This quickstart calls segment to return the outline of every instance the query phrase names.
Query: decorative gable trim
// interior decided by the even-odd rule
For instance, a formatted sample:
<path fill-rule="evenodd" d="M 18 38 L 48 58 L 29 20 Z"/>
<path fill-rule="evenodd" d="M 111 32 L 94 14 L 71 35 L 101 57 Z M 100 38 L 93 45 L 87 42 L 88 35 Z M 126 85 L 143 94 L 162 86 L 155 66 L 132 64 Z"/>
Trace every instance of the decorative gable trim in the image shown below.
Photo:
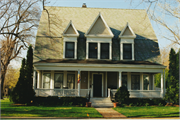
<path fill-rule="evenodd" d="M 67 36 L 72 37 L 70 36 L 74 37 L 78 37 L 79 35 L 78 31 L 76 29 L 71 20 L 70 21 L 69 23 L 63 32 L 63 36 Z M 69 33 L 68 34 L 68 32 L 69 32 Z"/>
<path fill-rule="evenodd" d="M 126 25 L 119 36 L 121 38 L 127 38 L 132 39 L 136 38 L 136 36 L 132 29 L 128 23 L 128 21 Z M 130 32 L 130 33 L 129 34 L 129 32 Z"/>
<path fill-rule="evenodd" d="M 88 30 L 85 35 L 87 37 L 107 37 L 111 38 L 115 36 L 113 34 L 112 32 L 107 24 L 104 19 L 102 15 L 101 14 L 100 12 L 96 18 L 95 18 L 94 22 L 93 22 Z M 108 32 L 107 36 L 106 34 L 90 34 L 90 33 L 93 28 L 97 23 L 98 19 L 101 19 L 103 23 L 104 24 L 106 29 Z"/>

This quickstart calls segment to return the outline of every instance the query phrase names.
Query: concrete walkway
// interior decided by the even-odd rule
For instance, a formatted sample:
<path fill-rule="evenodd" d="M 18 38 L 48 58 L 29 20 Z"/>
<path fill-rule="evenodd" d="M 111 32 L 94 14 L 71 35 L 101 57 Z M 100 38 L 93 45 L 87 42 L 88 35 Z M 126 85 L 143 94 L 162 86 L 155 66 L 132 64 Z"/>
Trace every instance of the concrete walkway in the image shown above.
<path fill-rule="evenodd" d="M 116 111 L 111 108 L 94 108 L 105 118 L 126 118 L 126 116 L 125 116 L 120 113 Z"/>

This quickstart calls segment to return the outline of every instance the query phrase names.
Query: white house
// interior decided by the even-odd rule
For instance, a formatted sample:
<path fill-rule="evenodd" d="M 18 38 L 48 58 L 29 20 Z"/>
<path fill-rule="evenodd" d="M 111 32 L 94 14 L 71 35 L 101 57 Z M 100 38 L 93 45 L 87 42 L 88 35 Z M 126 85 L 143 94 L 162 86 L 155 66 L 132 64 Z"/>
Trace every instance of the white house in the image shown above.
<path fill-rule="evenodd" d="M 127 86 L 130 93 L 130 97 L 143 98 L 164 98 L 165 84 L 163 73 L 165 68 L 161 63 L 159 47 L 157 39 L 145 10 L 127 9 L 92 8 L 81 7 L 46 7 L 49 12 L 49 20 L 46 11 L 43 11 L 41 17 L 37 35 L 34 53 L 34 88 L 37 96 L 85 96 L 90 93 L 91 97 L 106 97 L 110 96 L 110 89 L 116 89 L 123 85 Z M 161 73 L 161 90 L 155 90 L 154 77 L 156 73 Z M 78 74 L 80 75 L 81 80 L 78 84 Z"/>

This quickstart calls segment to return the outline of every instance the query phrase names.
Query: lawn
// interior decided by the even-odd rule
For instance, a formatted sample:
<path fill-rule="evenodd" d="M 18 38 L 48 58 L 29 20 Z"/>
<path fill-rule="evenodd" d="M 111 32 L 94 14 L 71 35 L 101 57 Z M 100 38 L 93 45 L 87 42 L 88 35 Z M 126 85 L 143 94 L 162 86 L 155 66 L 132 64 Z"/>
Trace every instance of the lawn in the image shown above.
<path fill-rule="evenodd" d="M 12 105 L 13 103 L 8 100 L 10 99 L 3 99 L 5 100 L 1 100 L 1 116 L 5 116 L 12 117 L 10 116 L 19 117 L 73 117 L 75 118 L 80 117 L 84 118 L 85 117 L 89 117 L 87 116 L 88 114 L 90 118 L 99 118 L 103 116 L 93 108 L 89 107 L 64 107 L 60 106 L 54 107 L 36 106 L 18 106 Z"/>
<path fill-rule="evenodd" d="M 152 117 L 156 118 L 157 117 L 179 117 L 179 107 L 163 106 L 149 106 L 145 107 L 122 107 L 112 108 L 115 110 L 119 112 L 128 117 L 146 117 L 144 118 L 148 117 L 152 118 Z"/>

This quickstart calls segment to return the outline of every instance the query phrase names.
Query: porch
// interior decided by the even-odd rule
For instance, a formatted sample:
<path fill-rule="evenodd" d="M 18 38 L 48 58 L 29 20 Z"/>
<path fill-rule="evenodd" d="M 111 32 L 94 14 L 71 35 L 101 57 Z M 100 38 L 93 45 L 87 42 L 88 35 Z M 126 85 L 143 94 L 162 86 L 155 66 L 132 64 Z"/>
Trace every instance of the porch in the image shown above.
<path fill-rule="evenodd" d="M 130 93 L 130 98 L 161 98 L 164 96 L 163 79 L 163 73 L 161 73 L 162 80 L 161 78 L 162 85 L 160 90 L 155 90 L 154 79 L 154 75 L 157 73 L 145 72 L 110 72 L 98 71 L 100 72 L 94 71 L 68 71 L 46 70 L 40 70 L 36 72 L 34 72 L 34 84 L 33 82 L 35 93 L 36 91 L 36 96 L 60 96 L 58 97 L 65 96 L 77 96 L 88 97 L 90 93 L 91 98 L 92 97 L 110 97 L 111 94 L 115 94 L 117 90 L 120 86 L 125 85 Z M 81 79 L 80 83 L 78 83 L 78 72 L 80 75 Z"/>

